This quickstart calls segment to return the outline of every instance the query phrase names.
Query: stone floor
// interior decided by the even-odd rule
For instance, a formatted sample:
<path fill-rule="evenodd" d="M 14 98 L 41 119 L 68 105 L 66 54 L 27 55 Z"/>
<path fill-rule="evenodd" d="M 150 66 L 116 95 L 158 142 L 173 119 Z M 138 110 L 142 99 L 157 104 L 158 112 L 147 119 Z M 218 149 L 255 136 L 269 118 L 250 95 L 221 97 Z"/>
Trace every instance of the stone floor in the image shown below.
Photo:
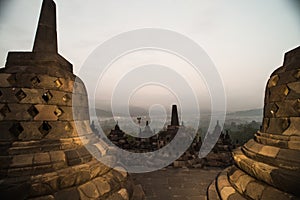
<path fill-rule="evenodd" d="M 186 200 L 204 200 L 206 195 L 206 191 L 209 184 L 213 181 L 216 176 L 222 169 L 217 168 L 203 169 L 186 169 L 178 168 L 176 169 L 172 168 L 168 168 L 152 172 L 140 174 L 131 174 L 135 184 L 141 184 L 143 188 L 146 198 L 146 200 L 171 200 L 175 199 Z"/>

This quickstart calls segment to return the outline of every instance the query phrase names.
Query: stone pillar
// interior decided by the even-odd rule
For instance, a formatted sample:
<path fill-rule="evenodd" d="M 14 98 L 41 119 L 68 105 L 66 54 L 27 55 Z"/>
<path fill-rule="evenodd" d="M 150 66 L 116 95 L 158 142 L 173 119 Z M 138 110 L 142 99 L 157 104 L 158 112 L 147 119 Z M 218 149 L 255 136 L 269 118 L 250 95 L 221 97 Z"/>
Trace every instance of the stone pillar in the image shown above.
<path fill-rule="evenodd" d="M 222 172 L 210 186 L 208 190 L 208 199 L 296 199 L 300 199 L 300 192 L 299 188 L 300 182 L 300 47 L 295 48 L 285 54 L 283 66 L 274 71 L 269 80 L 266 87 L 263 123 L 261 130 L 256 133 L 254 138 L 250 140 L 240 148 L 233 152 L 235 165 L 228 168 Z"/>
<path fill-rule="evenodd" d="M 0 199 L 7 199 L 129 199 L 132 195 L 132 183 L 127 173 L 115 171 L 94 159 L 90 152 L 85 149 L 84 144 L 90 144 L 94 136 L 90 127 L 87 93 L 83 82 L 72 73 L 72 65 L 57 53 L 56 22 L 55 3 L 51 0 L 43 0 L 41 14 L 34 44 L 33 52 L 9 52 L 5 68 L 0 70 L 0 181 Z M 79 124 L 84 133 L 79 136 L 74 122 Z M 80 100 L 74 110 L 72 104 L 75 98 Z M 74 95 L 74 88 L 77 89 Z M 75 115 L 74 112 L 81 113 Z"/>

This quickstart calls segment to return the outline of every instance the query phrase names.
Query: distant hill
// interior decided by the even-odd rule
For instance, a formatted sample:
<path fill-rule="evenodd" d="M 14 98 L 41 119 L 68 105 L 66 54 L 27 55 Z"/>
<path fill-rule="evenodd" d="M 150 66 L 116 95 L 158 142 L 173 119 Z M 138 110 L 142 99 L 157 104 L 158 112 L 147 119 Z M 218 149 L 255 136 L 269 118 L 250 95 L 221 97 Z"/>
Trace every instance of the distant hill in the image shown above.
<path fill-rule="evenodd" d="M 112 113 L 108 111 L 96 108 L 96 114 L 97 116 L 106 117 L 112 117 Z M 91 110 L 94 108 L 90 108 L 90 114 L 92 114 Z"/>
<path fill-rule="evenodd" d="M 129 110 L 131 117 L 142 116 L 146 116 L 148 115 L 148 111 L 146 109 L 134 106 L 130 106 L 129 109 Z M 106 117 L 111 117 L 113 116 L 112 111 L 110 111 L 102 109 L 96 108 L 96 114 L 97 116 Z M 117 110 L 120 112 L 116 113 L 116 115 L 121 116 L 126 116 L 126 110 L 127 108 L 123 107 L 125 108 L 121 107 L 123 108 Z"/>
<path fill-rule="evenodd" d="M 250 116 L 262 116 L 263 114 L 263 109 L 250 109 L 252 110 L 239 111 L 228 113 L 227 114 L 227 115 L 232 116 L 243 116 L 241 117 Z"/>

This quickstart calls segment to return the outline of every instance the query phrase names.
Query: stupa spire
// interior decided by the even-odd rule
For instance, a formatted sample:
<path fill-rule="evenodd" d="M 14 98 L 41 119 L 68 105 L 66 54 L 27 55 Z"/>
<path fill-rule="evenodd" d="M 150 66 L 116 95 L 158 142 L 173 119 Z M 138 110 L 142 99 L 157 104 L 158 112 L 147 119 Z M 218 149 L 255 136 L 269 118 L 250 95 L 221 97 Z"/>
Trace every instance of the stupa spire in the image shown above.
<path fill-rule="evenodd" d="M 171 126 L 179 126 L 179 122 L 177 109 L 177 105 L 172 105 L 172 111 L 171 122 Z"/>
<path fill-rule="evenodd" d="M 43 0 L 42 6 L 40 14 L 39 21 L 36 34 L 33 48 L 33 52 L 51 53 L 56 54 L 58 53 L 57 41 L 56 22 L 56 6 L 53 0 Z"/>

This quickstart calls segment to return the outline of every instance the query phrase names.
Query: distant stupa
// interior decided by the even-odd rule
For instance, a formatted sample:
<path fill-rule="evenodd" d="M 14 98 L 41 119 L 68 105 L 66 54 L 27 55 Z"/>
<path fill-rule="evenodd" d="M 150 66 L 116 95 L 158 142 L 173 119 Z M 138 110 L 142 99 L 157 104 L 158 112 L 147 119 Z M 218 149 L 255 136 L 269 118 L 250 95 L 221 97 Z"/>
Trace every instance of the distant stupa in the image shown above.
<path fill-rule="evenodd" d="M 179 122 L 177 109 L 177 105 L 172 105 L 172 111 L 171 122 L 171 126 L 179 126 Z"/>

